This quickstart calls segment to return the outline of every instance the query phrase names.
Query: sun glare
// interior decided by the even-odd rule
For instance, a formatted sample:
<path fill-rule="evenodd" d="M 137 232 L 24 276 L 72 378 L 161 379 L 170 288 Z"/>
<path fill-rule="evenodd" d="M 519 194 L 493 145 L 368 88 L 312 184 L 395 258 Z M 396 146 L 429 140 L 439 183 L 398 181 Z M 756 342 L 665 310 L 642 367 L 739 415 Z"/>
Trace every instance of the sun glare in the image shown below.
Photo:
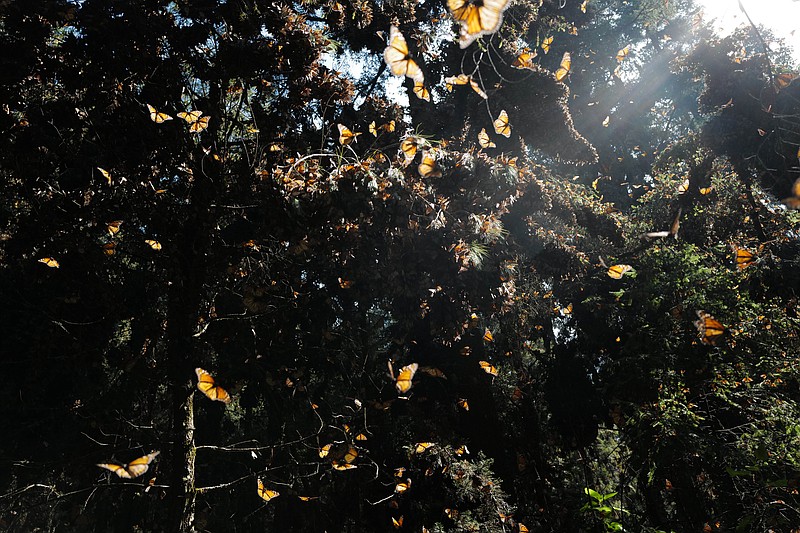
<path fill-rule="evenodd" d="M 776 36 L 784 39 L 793 48 L 795 61 L 800 61 L 800 0 L 742 0 L 742 4 L 754 23 L 771 29 Z M 742 24 L 748 24 L 746 17 L 740 10 L 738 0 L 697 0 L 697 4 L 702 7 L 706 20 L 713 20 L 715 25 L 720 32 L 726 35 Z"/>

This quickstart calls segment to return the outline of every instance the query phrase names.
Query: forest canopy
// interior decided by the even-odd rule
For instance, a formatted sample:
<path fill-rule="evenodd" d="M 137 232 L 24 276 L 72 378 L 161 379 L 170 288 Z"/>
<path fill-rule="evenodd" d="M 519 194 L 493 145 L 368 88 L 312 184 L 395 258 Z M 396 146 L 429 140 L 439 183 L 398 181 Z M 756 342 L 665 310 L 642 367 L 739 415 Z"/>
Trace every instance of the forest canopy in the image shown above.
<path fill-rule="evenodd" d="M 1 412 L 12 431 L 0 447 L 0 528 L 10 531 L 583 532 L 800 532 L 800 300 L 800 72 L 789 48 L 765 28 L 747 24 L 728 36 L 717 35 L 691 0 L 302 0 L 0 0 L 0 259 Z"/>

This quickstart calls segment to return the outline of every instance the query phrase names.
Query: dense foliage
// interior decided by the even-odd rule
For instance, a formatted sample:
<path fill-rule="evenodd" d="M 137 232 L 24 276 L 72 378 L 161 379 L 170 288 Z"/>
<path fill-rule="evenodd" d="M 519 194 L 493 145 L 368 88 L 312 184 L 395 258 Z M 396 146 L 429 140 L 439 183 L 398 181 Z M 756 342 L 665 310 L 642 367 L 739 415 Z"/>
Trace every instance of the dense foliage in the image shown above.
<path fill-rule="evenodd" d="M 0 526 L 11 531 L 704 531 L 796 531 L 800 520 L 799 260 L 800 85 L 787 50 L 767 47 L 769 32 L 750 27 L 718 39 L 689 0 L 519 0 L 508 5 L 499 28 L 461 47 L 452 7 L 464 2 L 336 0 L 269 2 L 262 0 L 29 0 L 0 3 L 0 77 L 0 252 L 2 413 L 12 434 L 4 440 Z M 386 67 L 383 50 L 403 34 L 425 86 Z"/>

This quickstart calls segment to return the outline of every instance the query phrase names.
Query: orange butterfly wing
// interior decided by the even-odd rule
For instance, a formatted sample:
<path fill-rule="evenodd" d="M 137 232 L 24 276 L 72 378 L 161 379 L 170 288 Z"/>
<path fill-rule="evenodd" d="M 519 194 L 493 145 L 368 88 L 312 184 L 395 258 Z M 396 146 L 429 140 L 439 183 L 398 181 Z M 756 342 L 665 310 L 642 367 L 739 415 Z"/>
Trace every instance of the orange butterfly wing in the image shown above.
<path fill-rule="evenodd" d="M 701 341 L 705 344 L 716 345 L 724 336 L 726 329 L 724 325 L 708 313 L 702 310 L 695 311 L 699 319 L 694 323 L 701 337 Z"/>
<path fill-rule="evenodd" d="M 259 496 L 267 502 L 276 497 L 280 495 L 280 493 L 276 491 L 265 488 L 264 484 L 259 477 L 257 480 L 258 487 L 257 485 L 257 492 Z"/>

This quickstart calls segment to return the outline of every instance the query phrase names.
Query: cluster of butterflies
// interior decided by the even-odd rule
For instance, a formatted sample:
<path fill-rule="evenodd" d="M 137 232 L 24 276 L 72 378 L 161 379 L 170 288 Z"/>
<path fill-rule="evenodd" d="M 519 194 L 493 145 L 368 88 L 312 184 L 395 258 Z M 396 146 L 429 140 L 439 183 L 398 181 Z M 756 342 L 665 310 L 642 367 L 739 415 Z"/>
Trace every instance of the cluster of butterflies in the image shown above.
<path fill-rule="evenodd" d="M 538 55 L 537 51 L 528 48 L 523 48 L 511 65 L 513 68 L 534 70 L 534 65 L 533 61 Z M 571 70 L 571 53 L 564 51 L 559 67 L 554 74 L 557 81 L 561 81 L 568 76 Z M 549 53 L 550 48 L 553 42 L 554 38 L 550 36 L 541 41 L 541 46 L 545 54 Z"/>
<path fill-rule="evenodd" d="M 203 116 L 203 112 L 199 110 L 182 112 L 177 113 L 178 117 L 184 120 L 189 126 L 189 130 L 193 133 L 199 133 L 208 128 L 210 116 Z M 155 123 L 160 124 L 174 119 L 173 117 L 163 112 L 159 112 L 156 108 L 149 104 L 146 104 L 149 112 L 150 118 Z"/>

